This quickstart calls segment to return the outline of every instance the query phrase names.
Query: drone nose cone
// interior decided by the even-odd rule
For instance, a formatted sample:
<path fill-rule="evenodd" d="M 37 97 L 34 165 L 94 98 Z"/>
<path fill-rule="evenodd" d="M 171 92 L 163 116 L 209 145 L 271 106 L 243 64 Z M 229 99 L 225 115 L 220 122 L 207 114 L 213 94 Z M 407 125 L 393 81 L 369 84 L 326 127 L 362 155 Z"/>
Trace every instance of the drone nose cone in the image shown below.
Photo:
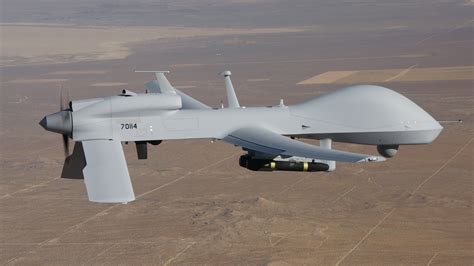
<path fill-rule="evenodd" d="M 43 117 L 43 118 L 39 123 L 39 125 L 45 129 L 47 129 L 47 117 Z"/>
<path fill-rule="evenodd" d="M 70 135 L 72 132 L 72 116 L 70 111 L 62 111 L 55 113 L 46 116 L 38 123 L 46 130 L 62 134 Z"/>

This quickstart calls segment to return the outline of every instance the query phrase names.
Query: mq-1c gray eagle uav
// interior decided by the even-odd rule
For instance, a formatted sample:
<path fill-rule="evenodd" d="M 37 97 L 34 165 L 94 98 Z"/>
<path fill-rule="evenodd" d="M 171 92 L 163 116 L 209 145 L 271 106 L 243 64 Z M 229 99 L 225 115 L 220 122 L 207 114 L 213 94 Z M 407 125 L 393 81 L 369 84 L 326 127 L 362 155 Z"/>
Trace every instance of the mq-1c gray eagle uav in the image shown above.
<path fill-rule="evenodd" d="M 228 102 L 227 108 L 212 108 L 174 88 L 169 82 L 162 71 L 144 71 L 156 73 L 156 80 L 146 83 L 147 93 L 139 94 L 126 90 L 117 96 L 70 101 L 67 107 L 62 104 L 61 111 L 48 115 L 41 120 L 40 125 L 46 130 L 62 134 L 66 151 L 68 155 L 68 137 L 75 141 L 74 151 L 65 161 L 61 177 L 84 178 L 89 200 L 95 202 L 116 203 L 132 202 L 135 198 L 121 142 L 135 142 L 139 159 L 147 159 L 147 144 L 158 145 L 162 140 L 207 138 L 221 140 L 243 148 L 247 153 L 241 156 L 239 162 L 240 166 L 256 171 L 333 171 L 336 167 L 336 161 L 353 163 L 382 161 L 395 155 L 400 144 L 427 144 L 435 140 L 443 128 L 433 117 L 409 99 L 387 88 L 368 85 L 353 86 L 323 95 L 299 104 L 287 106 L 281 101 L 279 105 L 267 107 L 244 107 L 240 105 L 230 79 L 230 71 L 221 72 L 224 77 Z M 380 156 L 362 154 L 336 150 L 331 148 L 332 141 L 370 145 L 376 145 Z M 320 147 L 301 142 L 294 138 L 320 139 Z"/>

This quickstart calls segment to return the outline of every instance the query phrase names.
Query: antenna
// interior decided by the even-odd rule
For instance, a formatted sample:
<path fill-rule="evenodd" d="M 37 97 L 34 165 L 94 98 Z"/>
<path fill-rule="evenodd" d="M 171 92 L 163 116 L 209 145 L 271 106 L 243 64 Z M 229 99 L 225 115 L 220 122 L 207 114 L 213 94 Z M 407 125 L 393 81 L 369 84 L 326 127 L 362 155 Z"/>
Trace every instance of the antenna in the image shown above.
<path fill-rule="evenodd" d="M 224 76 L 226 89 L 227 94 L 228 106 L 230 108 L 240 108 L 240 105 L 236 95 L 230 78 L 231 74 L 231 72 L 227 70 L 220 73 L 221 76 Z"/>
<path fill-rule="evenodd" d="M 281 98 L 278 106 L 281 107 L 286 107 L 284 103 L 284 100 L 282 99 Z"/>

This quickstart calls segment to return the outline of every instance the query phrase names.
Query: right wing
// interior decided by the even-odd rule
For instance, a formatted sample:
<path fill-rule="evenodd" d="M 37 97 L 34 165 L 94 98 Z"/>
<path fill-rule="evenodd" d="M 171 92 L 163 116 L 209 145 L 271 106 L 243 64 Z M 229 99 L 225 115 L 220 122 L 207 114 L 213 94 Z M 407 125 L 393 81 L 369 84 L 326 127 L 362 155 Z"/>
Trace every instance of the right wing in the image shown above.
<path fill-rule="evenodd" d="M 222 139 L 229 143 L 240 146 L 247 149 L 278 156 L 278 155 L 303 157 L 307 158 L 334 161 L 339 161 L 353 163 L 375 161 L 384 161 L 382 157 L 336 150 L 324 148 L 317 146 L 305 143 L 283 136 L 270 130 L 258 127 L 238 129 Z"/>
<path fill-rule="evenodd" d="M 116 140 L 88 140 L 82 142 L 86 163 L 84 170 L 83 168 L 84 179 L 88 195 L 90 201 L 106 203 L 123 203 L 135 200 L 134 193 L 125 159 L 121 142 Z"/>

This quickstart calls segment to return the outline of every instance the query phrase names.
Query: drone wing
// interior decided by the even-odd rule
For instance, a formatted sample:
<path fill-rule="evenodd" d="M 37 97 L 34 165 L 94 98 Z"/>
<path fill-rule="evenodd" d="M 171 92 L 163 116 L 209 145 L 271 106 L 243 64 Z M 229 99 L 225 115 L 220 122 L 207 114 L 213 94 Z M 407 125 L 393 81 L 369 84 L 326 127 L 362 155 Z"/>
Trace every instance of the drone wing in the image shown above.
<path fill-rule="evenodd" d="M 88 140 L 82 142 L 86 162 L 86 166 L 83 170 L 84 180 L 88 195 L 90 201 L 106 203 L 123 203 L 133 201 L 135 198 L 121 142 L 116 140 Z"/>
<path fill-rule="evenodd" d="M 267 129 L 261 128 L 253 127 L 251 128 L 243 128 L 235 131 L 223 138 L 224 141 L 247 149 L 278 156 L 278 155 L 289 156 L 295 156 L 323 160 L 348 162 L 353 163 L 375 161 L 383 161 L 383 157 L 348 152 L 324 148 L 317 146 L 305 143 L 286 137 Z"/>

